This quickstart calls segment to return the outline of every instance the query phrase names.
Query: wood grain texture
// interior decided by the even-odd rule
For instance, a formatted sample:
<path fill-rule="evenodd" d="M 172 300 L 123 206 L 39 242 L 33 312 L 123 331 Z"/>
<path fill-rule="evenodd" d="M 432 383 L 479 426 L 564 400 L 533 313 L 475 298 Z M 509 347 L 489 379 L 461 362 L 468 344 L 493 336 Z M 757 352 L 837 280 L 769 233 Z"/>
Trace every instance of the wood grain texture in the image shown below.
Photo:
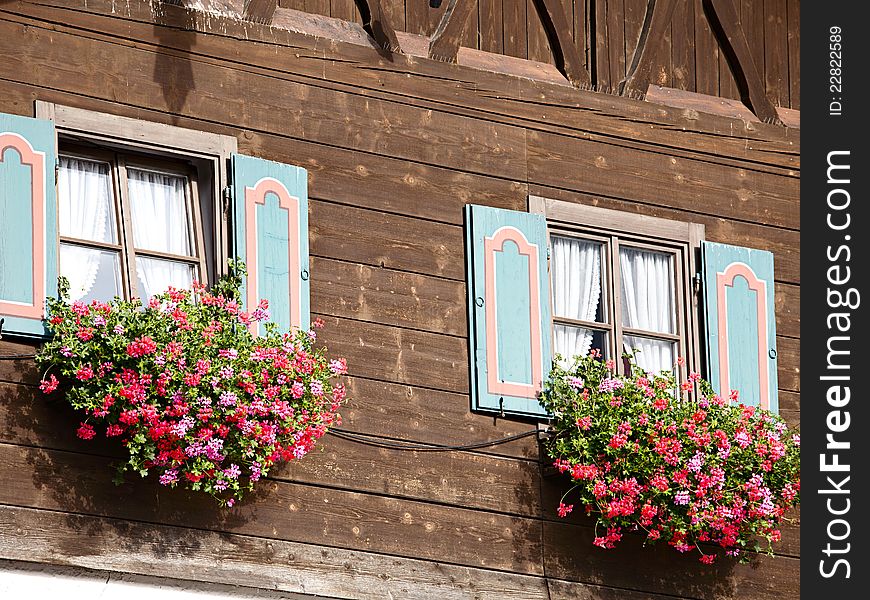
<path fill-rule="evenodd" d="M 729 160 L 733 157 L 748 156 L 745 142 L 730 138 L 736 135 L 745 136 L 763 143 L 752 148 L 752 157 L 765 156 L 766 161 L 796 167 L 798 136 L 788 136 L 788 131 L 781 128 L 762 127 L 727 119 L 699 119 L 696 115 L 680 110 L 669 111 L 658 106 L 654 111 L 642 110 L 645 104 L 600 97 L 595 94 L 584 95 L 584 101 L 599 101 L 594 107 L 576 103 L 579 98 L 563 98 L 560 89 L 542 89 L 531 81 L 529 90 L 518 96 L 510 90 L 523 80 L 506 85 L 508 80 L 492 74 L 504 88 L 505 98 L 515 98 L 508 105 L 501 101 L 489 114 L 507 115 L 518 109 L 517 115 L 526 113 L 528 106 L 526 102 L 548 98 L 548 107 L 542 114 L 540 105 L 534 107 L 535 118 L 524 122 L 525 126 L 540 128 L 542 123 L 562 123 L 577 131 L 577 123 L 583 123 L 583 131 L 594 131 L 598 134 L 607 133 L 625 140 L 654 140 L 660 145 L 678 153 L 698 142 L 709 152 L 715 153 L 719 160 Z M 416 85 L 406 74 L 389 75 L 390 71 L 380 70 L 369 88 L 376 90 L 390 89 L 416 91 L 410 96 L 419 95 L 420 90 L 437 91 L 445 89 L 441 86 Z M 293 67 L 301 72 L 324 77 L 321 64 L 304 62 Z M 659 139 L 660 134 L 667 131 L 679 132 L 680 143 L 669 143 Z M 349 69 L 353 76 L 347 81 L 355 81 L 355 90 L 360 91 L 360 75 L 365 79 L 365 71 Z M 653 128 L 633 126 L 622 115 L 627 114 L 637 120 L 658 126 Z M 457 93 L 467 93 L 467 86 L 459 86 L 448 95 L 451 105 L 458 108 L 455 98 Z M 248 51 L 248 60 L 256 65 L 259 54 L 257 47 Z M 197 45 L 204 49 L 209 42 L 225 41 L 218 38 L 206 37 Z M 146 38 L 153 38 L 153 27 L 147 26 L 139 28 Z M 292 36 L 294 46 L 305 43 L 303 38 L 286 31 L 287 36 Z M 477 95 L 473 104 L 493 102 L 489 97 Z M 170 44 L 173 35 L 169 32 L 159 40 L 162 45 Z M 454 73 L 439 74 L 439 81 L 455 79 Z M 347 61 L 332 61 L 332 67 L 340 69 L 347 65 Z M 597 128 L 602 124 L 617 125 L 608 132 Z M 331 71 L 330 78 L 342 80 L 341 72 Z M 131 21 L 124 21 L 127 35 L 131 35 Z M 99 19 L 99 14 L 91 12 L 88 23 Z M 355 45 L 341 47 L 344 52 L 356 51 Z M 756 150 L 766 147 L 770 154 L 758 155 Z M 429 68 L 440 68 L 440 62 L 428 63 Z M 69 20 L 80 14 L 76 12 L 64 16 Z M 109 26 L 111 30 L 117 29 L 118 23 L 114 22 Z M 145 22 L 148 16 L 143 14 L 138 22 Z M 403 68 L 417 68 L 414 64 L 405 64 Z M 477 72 L 476 77 L 488 76 L 485 72 Z M 778 141 L 774 143 L 770 136 L 775 134 Z M 245 35 L 254 35 L 255 31 L 245 31 Z M 263 55 L 263 65 L 270 61 Z M 601 115 L 609 115 L 601 123 Z M 497 85 L 495 80 L 486 85 Z M 47 3 L 58 0 L 41 0 Z"/>
<path fill-rule="evenodd" d="M 694 49 L 694 20 L 695 2 L 678 2 L 672 18 L 671 25 L 672 44 L 671 48 L 672 66 L 671 86 L 678 89 L 687 90 L 694 89 L 696 73 L 696 67 Z"/>
<path fill-rule="evenodd" d="M 527 59 L 534 61 L 555 64 L 555 60 L 551 51 L 550 46 L 539 9 L 536 0 L 525 0 L 526 4 L 526 24 L 527 50 Z"/>
<path fill-rule="evenodd" d="M 264 23 L 270 23 L 278 4 L 278 0 L 246 0 L 244 15 L 246 19 L 252 20 Z"/>
<path fill-rule="evenodd" d="M 219 583 L 230 581 L 237 585 L 347 599 L 363 599 L 383 596 L 413 600 L 425 600 L 436 597 L 446 600 L 463 600 L 472 597 L 482 600 L 547 600 L 546 582 L 540 578 L 344 549 L 235 534 L 221 534 L 178 526 L 152 525 L 111 518 L 103 518 L 16 507 L 0 506 L 0 557 L 6 558 L 186 580 Z M 577 595 L 583 586 L 566 582 L 566 589 Z M 82 532 L 88 532 L 87 542 L 83 541 Z"/>
<path fill-rule="evenodd" d="M 764 85 L 767 95 L 775 106 L 789 106 L 789 58 L 787 0 L 764 0 L 764 14 L 765 18 L 764 31 L 764 62 L 763 77 Z"/>
<path fill-rule="evenodd" d="M 653 153 L 638 153 L 624 154 L 605 144 L 532 131 L 528 136 L 528 165 L 530 182 L 587 193 L 633 200 L 719 216 L 795 229 L 799 228 L 799 213 L 794 210 L 799 180 L 721 168 L 711 163 L 688 161 Z"/>
<path fill-rule="evenodd" d="M 540 559 L 540 528 L 534 520 L 410 500 L 269 480 L 249 499 L 230 512 L 218 508 L 212 499 L 179 490 L 163 489 L 152 479 L 130 481 L 119 487 L 111 484 L 112 471 L 108 460 L 100 457 L 0 444 L 0 468 L 5 484 L 0 491 L 0 503 L 145 522 L 267 537 L 272 539 L 317 544 L 355 550 L 373 551 L 411 558 L 449 562 L 455 564 L 537 575 L 542 574 Z"/>
<path fill-rule="evenodd" d="M 430 37 L 428 53 L 428 57 L 444 62 L 456 63 L 459 48 L 469 24 L 470 17 L 476 7 L 475 0 L 448 0 L 439 23 Z"/>
<path fill-rule="evenodd" d="M 479 38 L 479 48 L 484 51 L 499 54 L 504 53 L 504 29 L 503 6 L 503 0 L 478 0 Z"/>
<path fill-rule="evenodd" d="M 666 73 L 670 65 L 670 28 L 672 19 L 676 6 L 676 0 L 650 0 L 639 38 L 638 44 L 630 64 L 620 80 L 619 92 L 623 95 L 629 95 L 643 98 L 650 83 L 663 84 L 661 78 L 655 78 L 653 72 L 658 62 L 657 58 L 663 53 L 667 59 Z"/>
<path fill-rule="evenodd" d="M 547 37 L 549 48 L 549 56 L 548 60 L 552 60 L 572 85 L 586 89 L 590 86 L 591 80 L 585 61 L 577 49 L 578 45 L 585 46 L 585 39 L 574 40 L 570 32 L 570 22 L 566 14 L 563 0 L 535 0 L 538 14 Z M 585 37 L 585 32 L 581 27 L 574 35 L 580 35 Z"/>
<path fill-rule="evenodd" d="M 503 46 L 505 55 L 523 58 L 528 58 L 528 53 L 527 26 L 526 28 L 527 17 L 527 3 L 523 0 L 511 0 L 502 4 L 503 26 Z"/>
<path fill-rule="evenodd" d="M 800 111 L 800 0 L 788 0 L 787 5 L 787 30 L 788 64 L 789 102 L 789 108 Z"/>

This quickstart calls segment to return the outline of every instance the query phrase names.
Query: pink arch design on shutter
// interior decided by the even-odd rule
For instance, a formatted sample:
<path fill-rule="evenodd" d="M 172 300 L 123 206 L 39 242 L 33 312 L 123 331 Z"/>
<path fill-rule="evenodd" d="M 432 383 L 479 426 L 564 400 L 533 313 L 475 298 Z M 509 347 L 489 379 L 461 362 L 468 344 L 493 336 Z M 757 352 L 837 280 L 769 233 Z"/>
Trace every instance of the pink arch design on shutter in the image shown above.
<path fill-rule="evenodd" d="M 747 264 L 740 262 L 733 262 L 722 272 L 717 273 L 717 293 L 718 337 L 720 368 L 720 392 L 724 395 L 730 392 L 729 363 L 729 346 L 727 330 L 726 286 L 733 287 L 735 278 L 739 276 L 747 280 L 749 289 L 756 292 L 756 311 L 758 327 L 758 346 L 757 350 L 759 375 L 760 405 L 762 409 L 769 409 L 769 376 L 766 358 L 767 354 L 768 316 L 767 311 L 766 282 L 757 278 L 753 270 Z"/>
<path fill-rule="evenodd" d="M 21 163 L 30 167 L 31 171 L 32 252 L 33 261 L 32 280 L 33 299 L 31 304 L 8 301 L 0 301 L 0 308 L 6 315 L 32 319 L 43 319 L 44 313 L 46 267 L 45 260 L 45 154 L 35 150 L 25 138 L 14 132 L 0 133 L 0 162 L 3 162 L 3 157 L 7 149 L 15 149 L 21 157 Z"/>
<path fill-rule="evenodd" d="M 534 398 L 542 388 L 543 376 L 542 369 L 540 308 L 538 270 L 538 246 L 529 242 L 521 231 L 513 227 L 506 226 L 499 229 L 490 237 L 485 237 L 484 244 L 486 345 L 487 349 L 487 383 L 490 393 L 525 398 Z M 500 381 L 498 377 L 498 355 L 496 315 L 495 262 L 495 252 L 503 252 L 505 241 L 512 241 L 518 245 L 520 255 L 529 257 L 529 280 L 530 310 L 532 373 L 532 385 L 521 383 Z"/>
<path fill-rule="evenodd" d="M 283 183 L 271 177 L 261 178 L 253 187 L 245 187 L 246 256 L 248 272 L 246 299 L 248 310 L 252 312 L 259 302 L 256 204 L 264 205 L 267 193 L 274 193 L 278 198 L 280 207 L 288 211 L 288 248 L 290 312 L 291 326 L 302 327 L 301 306 L 299 285 L 293 285 L 300 273 L 300 261 L 298 240 L 299 222 L 299 199 L 291 195 Z M 257 335 L 257 322 L 252 322 L 249 327 L 253 334 Z"/>

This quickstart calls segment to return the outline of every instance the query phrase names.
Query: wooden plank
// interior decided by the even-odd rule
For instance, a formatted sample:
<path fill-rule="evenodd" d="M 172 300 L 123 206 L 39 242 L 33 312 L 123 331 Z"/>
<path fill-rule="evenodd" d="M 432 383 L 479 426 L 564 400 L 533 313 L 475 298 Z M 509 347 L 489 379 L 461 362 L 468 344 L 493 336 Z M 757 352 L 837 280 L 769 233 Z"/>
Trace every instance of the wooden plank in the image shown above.
<path fill-rule="evenodd" d="M 305 0 L 305 12 L 327 16 L 330 16 L 330 0 Z"/>
<path fill-rule="evenodd" d="M 360 13 L 356 6 L 355 0 L 330 0 L 330 16 L 347 21 L 354 22 L 362 24 Z"/>
<path fill-rule="evenodd" d="M 662 85 L 670 72 L 671 50 L 671 33 L 670 25 L 676 5 L 676 0 L 650 0 L 649 8 L 645 17 L 638 44 L 639 51 L 635 51 L 626 75 L 624 85 L 620 86 L 620 94 L 643 98 L 650 83 Z"/>
<path fill-rule="evenodd" d="M 470 16 L 468 25 L 465 29 L 465 31 L 460 43 L 460 46 L 468 49 L 479 49 L 479 12 L 478 8 L 479 0 L 472 0 L 474 7 Z"/>
<path fill-rule="evenodd" d="M 714 26 L 720 46 L 727 51 L 732 72 L 739 81 L 741 86 L 745 87 L 749 102 L 754 114 L 765 122 L 779 123 L 779 118 L 765 90 L 761 73 L 756 64 L 741 25 L 740 20 L 732 0 L 710 0 L 710 5 L 713 9 L 707 14 Z"/>
<path fill-rule="evenodd" d="M 627 70 L 630 66 L 634 55 L 637 50 L 639 42 L 647 8 L 647 0 L 623 0 L 624 9 L 624 21 L 623 25 L 624 39 L 624 49 L 626 68 Z"/>
<path fill-rule="evenodd" d="M 193 116 L 203 116 L 213 110 L 239 115 L 237 126 L 256 129 L 269 122 L 274 132 L 362 150 L 375 150 L 388 155 L 410 157 L 437 164 L 441 161 L 434 156 L 423 158 L 427 151 L 447 157 L 457 166 L 461 164 L 474 168 L 478 165 L 489 174 L 507 173 L 508 164 L 514 167 L 513 175 L 523 171 L 524 136 L 521 130 L 420 109 L 372 99 L 361 104 L 352 94 L 343 94 L 312 87 L 303 87 L 262 75 L 244 75 L 233 69 L 167 56 L 160 59 L 161 67 L 167 71 L 190 72 L 197 83 L 197 94 L 188 97 L 185 112 Z M 104 69 L 93 67 L 93 82 L 86 77 L 69 77 L 68 69 L 37 69 L 46 75 L 40 83 L 55 88 L 81 94 L 97 86 L 128 101 L 135 95 L 137 103 L 156 110 L 173 111 L 171 104 L 164 96 L 164 86 L 170 83 L 168 79 L 156 82 L 148 72 L 157 60 L 156 54 L 95 41 L 92 47 L 94 64 L 113 64 L 119 69 L 130 60 L 140 66 L 127 71 L 127 81 L 121 84 Z M 60 54 L 74 51 L 76 36 L 57 34 L 51 52 L 41 51 L 40 64 L 62 61 Z M 6 23 L 0 25 L 0 31 L 6 31 L 5 41 L 14 38 L 8 28 L 21 32 L 23 39 L 15 54 L 22 61 L 28 61 L 28 46 L 38 40 L 18 26 Z M 241 86 L 248 90 L 248 95 L 234 98 L 221 91 L 228 85 Z M 0 71 L 12 75 L 13 61 L 5 61 Z M 491 156 L 488 160 L 477 160 L 478 148 Z M 450 129 L 442 129 L 442 120 L 453 122 Z M 276 120 L 269 116 L 280 112 L 282 119 Z M 358 131 L 372 131 L 369 135 L 359 136 Z"/>
<path fill-rule="evenodd" d="M 594 13 L 589 19 L 594 19 L 592 29 L 594 33 L 594 40 L 590 40 L 592 51 L 592 70 L 594 68 L 593 83 L 597 91 L 606 92 L 614 87 L 615 83 L 612 79 L 611 72 L 609 42 L 607 0 L 589 0 Z"/>
<path fill-rule="evenodd" d="M 303 460 L 290 462 L 270 472 L 271 479 L 316 485 L 425 501 L 529 517 L 539 517 L 541 509 L 538 492 L 540 471 L 534 435 L 526 445 L 536 454 L 522 460 L 492 453 L 472 452 L 417 452 L 385 449 L 357 443 L 335 436 L 329 436 L 320 442 L 317 450 Z M 73 452 L 85 452 L 118 460 L 125 454 L 116 442 L 100 437 L 88 444 L 78 439 L 75 433 L 82 416 L 56 395 L 47 397 L 33 387 L 0 383 L 0 442 L 10 444 Z M 428 406 L 423 417 L 429 428 L 431 418 L 436 418 L 437 406 Z M 462 443 L 485 441 L 484 436 L 472 432 Z M 441 419 L 443 427 L 432 433 L 445 433 L 455 425 Z M 365 412 L 375 411 L 367 403 L 371 399 L 357 398 Z M 516 428 L 522 431 L 535 430 L 535 425 L 526 423 Z M 468 398 L 463 398 L 462 406 L 468 414 Z M 381 442 L 392 442 L 395 438 L 391 435 Z M 356 392 L 359 386 L 353 386 L 349 391 Z"/>
<path fill-rule="evenodd" d="M 772 103 L 776 106 L 789 106 L 789 58 L 788 37 L 787 4 L 786 0 L 764 0 L 764 13 L 765 17 L 764 34 L 764 67 L 763 74 L 764 88 Z"/>
<path fill-rule="evenodd" d="M 606 49 L 609 55 L 609 60 L 611 88 L 615 91 L 626 75 L 627 61 L 625 50 L 624 28 L 625 14 L 624 0 L 607 0 L 606 5 L 607 35 L 607 45 Z"/>
<path fill-rule="evenodd" d="M 17 383 L 22 382 L 33 384 L 39 381 L 41 374 L 32 358 L 20 358 L 13 360 L 5 358 L 0 360 L 0 381 Z M 16 339 L 7 335 L 0 342 L 0 357 L 21 356 L 29 356 L 36 352 L 37 346 L 35 342 L 27 342 L 20 338 Z"/>
<path fill-rule="evenodd" d="M 758 557 L 752 564 L 740 565 L 730 561 L 720 561 L 708 566 L 699 564 L 697 552 L 681 555 L 665 544 L 642 548 L 643 537 L 636 534 L 626 534 L 615 550 L 603 550 L 592 545 L 594 530 L 590 527 L 544 521 L 544 563 L 549 576 L 572 581 L 632 589 L 684 598 L 703 600 L 722 600 L 741 597 L 750 598 L 799 598 L 799 559 L 784 557 Z M 686 572 L 691 572 L 692 576 L 687 579 Z"/>
<path fill-rule="evenodd" d="M 787 35 L 788 59 L 789 106 L 792 109 L 800 111 L 800 0 L 788 0 L 787 5 Z"/>
<path fill-rule="evenodd" d="M 529 132 L 527 139 L 528 149 L 528 169 L 530 182 L 587 193 L 619 198 L 758 223 L 799 229 L 799 214 L 793 209 L 799 195 L 797 179 L 736 170 L 709 163 L 679 159 L 656 153 L 626 152 L 605 144 L 539 132 Z"/>
<path fill-rule="evenodd" d="M 748 122 L 760 122 L 759 118 L 755 116 L 751 110 L 739 100 L 717 96 L 713 96 L 672 88 L 662 87 L 655 85 L 650 85 L 647 91 L 646 99 L 647 101 L 669 106 L 678 107 L 693 111 L 721 115 L 738 118 Z"/>
<path fill-rule="evenodd" d="M 449 0 L 441 2 L 440 6 L 436 7 L 431 7 L 428 1 L 423 2 L 409 1 L 405 1 L 405 12 L 406 26 L 404 30 L 409 33 L 419 34 L 428 37 L 432 36 L 436 29 L 449 5 Z"/>
<path fill-rule="evenodd" d="M 479 28 L 479 49 L 485 51 L 500 54 L 504 53 L 504 41 L 503 0 L 478 0 Z"/>
<path fill-rule="evenodd" d="M 689 118 L 681 111 L 669 112 L 658 107 L 652 113 L 636 103 L 610 98 L 603 102 L 604 98 L 594 94 L 583 96 L 583 102 L 592 102 L 595 106 L 577 105 L 577 98 L 560 98 L 561 91 L 557 89 L 540 90 L 537 83 L 528 81 L 530 88 L 517 96 L 514 90 L 524 88 L 524 80 L 514 81 L 508 86 L 504 84 L 510 79 L 497 74 L 477 72 L 475 76 L 481 78 L 480 85 L 501 85 L 506 98 L 516 97 L 520 101 L 506 105 L 499 101 L 490 113 L 504 118 L 505 114 L 523 105 L 522 100 L 525 95 L 530 99 L 548 98 L 547 109 L 538 102 L 534 103 L 534 118 L 525 125 L 539 128 L 544 123 L 562 123 L 574 129 L 580 124 L 597 123 L 603 114 L 603 122 L 618 126 L 610 134 L 629 129 L 618 135 L 624 143 L 635 143 L 634 140 L 656 138 L 661 132 L 678 131 L 681 138 L 689 138 L 676 145 L 664 143 L 670 151 L 680 153 L 685 144 L 701 142 L 721 160 L 730 161 L 734 157 L 746 156 L 748 151 L 744 142 L 738 139 L 728 139 L 737 135 L 765 141 L 762 146 L 756 146 L 747 154 L 768 161 L 797 165 L 796 147 L 800 139 L 795 135 L 789 141 L 786 129 L 771 127 L 757 127 L 725 119 L 719 125 L 717 120 Z M 416 90 L 410 96 L 417 96 L 421 90 L 436 91 L 450 89 L 443 86 L 417 85 L 409 78 L 406 69 L 414 70 L 423 63 L 407 63 L 391 77 L 389 82 L 383 80 L 391 71 L 377 70 L 376 80 L 371 87 L 379 95 L 384 88 Z M 314 76 L 323 77 L 325 65 L 319 63 L 324 59 L 329 60 L 329 68 L 344 68 L 348 63 L 346 53 L 357 48 L 351 45 L 342 47 L 343 55 L 335 54 L 336 61 L 324 55 L 325 50 L 320 49 L 310 57 L 316 63 L 295 65 L 294 70 L 309 70 Z M 293 40 L 288 42 L 295 48 L 305 45 L 305 37 L 291 32 L 279 32 L 269 29 L 271 43 L 275 43 L 274 36 L 278 32 Z M 125 38 L 115 38 L 125 43 L 132 34 L 131 21 L 118 22 L 115 17 L 109 30 L 116 31 L 121 27 L 126 28 Z M 449 91 L 450 102 L 454 109 L 465 110 L 453 100 L 457 92 L 468 93 L 469 88 L 457 80 L 458 87 Z M 210 42 L 233 43 L 225 39 L 204 36 L 196 48 L 203 48 Z M 92 12 L 86 21 L 90 24 L 101 17 L 91 7 L 102 0 L 95 0 L 85 7 Z M 490 95 L 477 96 L 471 105 L 477 106 L 494 102 Z M 780 147 L 773 153 L 767 146 L 771 135 L 778 136 Z M 455 72 L 449 71 L 438 76 L 440 84 L 456 78 Z M 247 50 L 247 62 L 255 61 L 259 52 L 257 47 Z M 160 37 L 159 44 L 166 48 L 171 39 L 171 31 Z M 355 70 L 353 90 L 360 92 L 359 70 Z M 154 36 L 151 24 L 140 28 L 146 37 Z M 269 51 L 261 59 L 268 63 L 275 54 Z M 426 63 L 427 69 L 438 68 L 440 63 Z M 657 127 L 638 126 L 633 123 L 646 123 L 658 125 Z M 230 22 L 221 25 L 230 30 L 237 24 Z M 70 20 L 80 13 L 72 13 L 63 18 Z M 244 31 L 244 37 L 254 35 L 255 31 Z M 494 77 L 493 83 L 486 83 L 487 76 Z M 151 18 L 149 13 L 138 18 L 146 20 Z M 309 56 L 301 57 L 297 51 L 294 55 L 306 61 Z M 757 149 L 762 149 L 769 154 L 757 154 Z M 334 72 L 330 77 L 334 81 L 338 77 Z M 582 118 L 578 118 L 577 108 L 581 110 Z M 283 77 L 292 77 L 282 70 Z M 129 5 L 128 10 L 134 10 L 134 5 Z M 480 56 L 493 56 L 482 52 Z M 40 0 L 49 3 L 57 0 Z M 464 60 L 460 51 L 460 63 Z"/>
<path fill-rule="evenodd" d="M 539 489 L 540 467 L 538 461 L 527 461 L 469 452 L 415 452 L 377 448 L 329 435 L 321 444 L 321 451 L 311 453 L 305 460 L 294 461 L 273 471 L 269 477 L 278 480 L 332 486 L 346 490 L 387 495 L 391 497 L 425 501 L 435 501 L 442 504 L 536 518 L 541 512 Z M 527 429 L 535 429 L 534 425 L 528 424 Z"/>
<path fill-rule="evenodd" d="M 395 30 L 389 15 L 385 10 L 380 0 L 360 0 L 357 5 L 362 13 L 362 20 L 366 29 L 381 49 L 391 52 L 397 53 L 401 52 L 400 44 L 396 36 Z"/>
<path fill-rule="evenodd" d="M 778 385 L 780 390 L 800 392 L 800 339 L 784 337 L 778 335 L 776 340 L 777 348 L 778 378 Z"/>
<path fill-rule="evenodd" d="M 694 90 L 699 93 L 714 96 L 719 96 L 719 59 L 720 49 L 718 43 L 713 34 L 707 14 L 707 8 L 705 0 L 695 0 L 694 20 L 695 24 L 695 44 L 696 82 Z"/>
<path fill-rule="evenodd" d="M 646 592 L 629 590 L 596 585 L 582 584 L 549 578 L 547 580 L 549 592 L 552 598 L 556 598 L 564 600 L 673 600 L 673 596 L 667 596 Z"/>
<path fill-rule="evenodd" d="M 311 267 L 312 310 L 318 313 L 364 321 L 463 337 L 467 337 L 465 284 L 459 282 L 359 264 L 313 257 Z"/>
<path fill-rule="evenodd" d="M 694 49 L 695 45 L 694 20 L 695 2 L 678 2 L 671 23 L 672 40 L 671 51 L 672 63 L 671 86 L 683 90 L 694 90 L 695 84 L 695 60 Z"/>
<path fill-rule="evenodd" d="M 481 441 L 490 441 L 524 432 L 529 429 L 528 423 L 486 415 L 470 413 L 469 396 L 368 379 L 349 377 L 347 381 L 348 400 L 341 412 L 345 428 L 385 437 L 441 445 L 458 445 Z M 538 446 L 534 438 L 523 439 L 482 449 L 480 452 L 535 460 L 538 456 Z"/>
<path fill-rule="evenodd" d="M 778 335 L 793 338 L 800 338 L 800 290 L 799 286 L 780 284 L 776 284 L 775 296 L 777 327 Z"/>
<path fill-rule="evenodd" d="M 469 24 L 470 17 L 476 6 L 474 0 L 449 0 L 446 4 L 439 23 L 432 34 L 429 42 L 428 57 L 443 62 L 455 63 L 461 41 Z"/>
<path fill-rule="evenodd" d="M 461 228 L 414 219 L 312 200 L 310 204 L 310 228 L 309 233 L 312 255 L 442 277 L 461 281 L 465 279 L 463 236 Z"/>
<path fill-rule="evenodd" d="M 586 89 L 590 86 L 591 80 L 583 59 L 577 50 L 571 35 L 569 21 L 566 15 L 562 0 L 537 0 L 536 7 L 547 37 L 551 59 L 570 82 L 574 86 Z M 578 33 L 586 35 L 582 29 Z"/>
<path fill-rule="evenodd" d="M 264 481 L 257 492 L 230 512 L 220 508 L 206 495 L 163 488 L 153 479 L 132 479 L 119 487 L 111 484 L 113 473 L 107 458 L 0 444 L 0 472 L 5 484 L 0 490 L 0 503 L 201 529 L 357 550 L 541 576 L 541 528 L 536 520 L 416 501 L 270 480 Z"/>
<path fill-rule="evenodd" d="M 244 18 L 263 23 L 270 23 L 278 4 L 277 0 L 247 0 L 245 4 Z"/>
<path fill-rule="evenodd" d="M 327 325 L 318 337 L 333 355 L 347 358 L 350 375 L 453 392 L 467 394 L 469 389 L 467 343 L 465 339 L 337 318 L 326 315 L 320 315 Z"/>
<path fill-rule="evenodd" d="M 593 41 L 592 36 L 589 19 L 591 3 L 587 0 L 572 0 L 573 12 L 571 22 L 574 44 L 582 63 L 587 71 L 590 75 L 590 84 L 594 82 L 592 75 L 593 67 L 594 67 L 592 58 L 591 45 Z M 570 16 L 571 14 L 566 5 L 566 11 Z"/>
<path fill-rule="evenodd" d="M 525 0 L 526 4 L 526 18 L 527 58 L 534 61 L 555 64 L 553 54 L 550 49 L 550 44 L 535 0 Z"/>
<path fill-rule="evenodd" d="M 521 58 L 527 58 L 528 54 L 526 20 L 527 20 L 526 3 L 522 0 L 514 0 L 507 2 L 503 2 L 502 14 L 504 22 L 503 27 L 503 47 L 505 55 Z"/>
<path fill-rule="evenodd" d="M 302 593 L 348 599 L 380 597 L 425 600 L 436 597 L 442 600 L 465 600 L 472 594 L 480 600 L 548 600 L 546 581 L 540 578 L 358 551 L 234 534 L 221 534 L 178 526 L 152 525 L 121 520 L 0 505 L 0 558 L 204 582 L 227 583 L 254 588 L 279 590 L 284 593 Z M 82 535 L 83 530 L 89 532 L 86 540 Z"/>

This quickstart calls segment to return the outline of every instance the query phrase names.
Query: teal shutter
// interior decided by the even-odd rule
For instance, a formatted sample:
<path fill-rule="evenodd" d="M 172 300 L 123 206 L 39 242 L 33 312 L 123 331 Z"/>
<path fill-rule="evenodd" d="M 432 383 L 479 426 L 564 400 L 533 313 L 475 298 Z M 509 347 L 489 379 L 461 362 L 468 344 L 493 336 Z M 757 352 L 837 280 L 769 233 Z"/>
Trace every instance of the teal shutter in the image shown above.
<path fill-rule="evenodd" d="M 773 256 L 770 252 L 709 242 L 702 242 L 702 261 L 704 272 L 704 297 L 708 376 L 718 394 L 728 397 L 731 390 L 738 390 L 740 403 L 757 406 L 778 412 L 774 283 Z"/>
<path fill-rule="evenodd" d="M 539 403 L 537 397 L 551 367 L 551 335 L 546 222 L 542 215 L 470 205 L 466 209 L 466 243 L 472 407 L 477 410 L 529 416 L 545 416 L 546 412 Z"/>
<path fill-rule="evenodd" d="M 31 337 L 43 337 L 49 334 L 43 323 L 45 298 L 57 295 L 57 235 L 55 173 L 56 159 L 56 138 L 54 124 L 49 121 L 0 113 L 0 316 L 3 320 L 2 335 L 13 334 Z"/>
<path fill-rule="evenodd" d="M 231 158 L 234 198 L 234 255 L 247 264 L 248 276 L 241 292 L 247 310 L 252 311 L 261 299 L 268 299 L 270 319 L 283 331 L 288 331 L 293 327 L 307 330 L 309 326 L 309 267 L 307 171 L 303 168 L 246 156 L 235 154 Z"/>

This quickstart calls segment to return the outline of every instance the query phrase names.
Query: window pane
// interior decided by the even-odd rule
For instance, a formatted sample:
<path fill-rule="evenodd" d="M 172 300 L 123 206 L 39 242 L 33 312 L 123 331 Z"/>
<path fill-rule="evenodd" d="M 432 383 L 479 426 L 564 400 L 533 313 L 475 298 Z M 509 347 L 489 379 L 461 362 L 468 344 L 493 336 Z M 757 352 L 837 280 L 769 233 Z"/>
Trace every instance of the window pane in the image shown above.
<path fill-rule="evenodd" d="M 620 246 L 621 288 L 621 315 L 624 327 L 664 333 L 676 333 L 675 316 L 674 255 Z"/>
<path fill-rule="evenodd" d="M 554 316 L 586 321 L 605 322 L 603 306 L 602 287 L 602 262 L 603 244 L 575 238 L 552 236 L 552 270 Z"/>
<path fill-rule="evenodd" d="M 58 193 L 58 223 L 60 235 L 99 242 L 116 243 L 118 239 L 109 164 L 90 160 L 60 156 L 57 187 Z"/>
<path fill-rule="evenodd" d="M 189 264 L 172 261 L 137 256 L 136 261 L 138 280 L 138 291 L 143 302 L 147 302 L 152 296 L 166 291 L 171 286 L 177 289 L 190 289 L 195 276 L 195 268 Z"/>
<path fill-rule="evenodd" d="M 663 370 L 671 371 L 675 365 L 677 357 L 677 342 L 658 340 L 625 335 L 623 344 L 625 352 L 630 353 L 636 349 L 635 362 L 638 367 L 650 374 L 658 374 Z"/>
<path fill-rule="evenodd" d="M 108 301 L 116 296 L 122 296 L 122 284 L 119 252 L 98 250 L 62 243 L 60 247 L 60 274 L 68 279 L 70 284 L 70 297 L 72 301 L 79 300 L 86 302 L 94 300 Z"/>
<path fill-rule="evenodd" d="M 556 353 L 562 356 L 560 363 L 563 368 L 568 368 L 573 364 L 575 357 L 587 355 L 591 349 L 599 349 L 604 357 L 608 355 L 607 338 L 607 333 L 601 331 L 575 327 L 556 323 L 554 327 L 554 348 Z"/>
<path fill-rule="evenodd" d="M 186 196 L 187 178 L 183 176 L 129 168 L 127 172 L 129 196 L 132 209 L 134 244 L 137 248 L 187 256 L 191 256 L 191 248 Z"/>

